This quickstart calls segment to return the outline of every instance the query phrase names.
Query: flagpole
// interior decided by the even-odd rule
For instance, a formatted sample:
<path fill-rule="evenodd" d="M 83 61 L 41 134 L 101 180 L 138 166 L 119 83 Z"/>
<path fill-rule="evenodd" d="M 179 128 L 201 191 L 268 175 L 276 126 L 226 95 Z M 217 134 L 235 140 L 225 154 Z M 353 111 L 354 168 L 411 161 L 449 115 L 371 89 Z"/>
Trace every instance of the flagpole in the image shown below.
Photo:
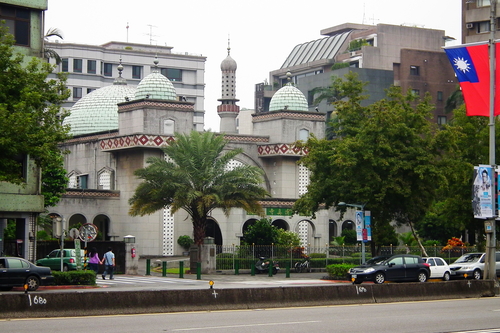
<path fill-rule="evenodd" d="M 496 55 L 495 48 L 496 16 L 496 8 L 497 0 L 491 0 L 490 5 L 490 37 L 489 41 L 490 63 L 490 78 L 489 111 L 489 164 L 496 170 L 495 141 L 495 90 L 496 60 L 495 62 Z M 485 272 L 484 279 L 496 279 L 496 233 L 495 216 L 491 220 L 492 232 L 487 234 L 487 243 L 486 260 L 488 268 Z M 496 216 L 497 212 L 492 215 Z M 495 200 L 495 196 L 493 196 L 493 200 Z"/>

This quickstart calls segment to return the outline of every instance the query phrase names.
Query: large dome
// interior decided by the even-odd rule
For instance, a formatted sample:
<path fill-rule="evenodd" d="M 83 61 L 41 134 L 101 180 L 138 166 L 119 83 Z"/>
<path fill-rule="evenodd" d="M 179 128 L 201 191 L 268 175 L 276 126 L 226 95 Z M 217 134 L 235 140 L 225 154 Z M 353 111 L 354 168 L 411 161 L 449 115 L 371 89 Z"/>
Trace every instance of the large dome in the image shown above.
<path fill-rule="evenodd" d="M 135 88 L 120 84 L 114 84 L 96 90 L 82 98 L 70 109 L 71 114 L 64 120 L 63 124 L 71 126 L 70 133 L 74 135 L 81 135 L 118 129 L 118 108 L 117 103 L 126 102 L 125 96 L 132 100 L 135 92 Z"/>
<path fill-rule="evenodd" d="M 308 111 L 308 105 L 307 100 L 304 95 L 299 89 L 294 87 L 290 82 L 276 92 L 272 98 L 270 103 L 269 110 L 270 111 L 288 110 L 289 111 Z"/>
<path fill-rule="evenodd" d="M 135 93 L 135 99 L 142 99 L 146 98 L 166 100 L 177 100 L 177 96 L 176 91 L 173 85 L 170 80 L 160 73 L 156 71 L 154 71 L 146 76 L 139 84 Z"/>
<path fill-rule="evenodd" d="M 237 64 L 235 60 L 231 58 L 231 57 L 228 53 L 228 55 L 222 62 L 220 67 L 222 71 L 236 71 L 237 67 Z"/>

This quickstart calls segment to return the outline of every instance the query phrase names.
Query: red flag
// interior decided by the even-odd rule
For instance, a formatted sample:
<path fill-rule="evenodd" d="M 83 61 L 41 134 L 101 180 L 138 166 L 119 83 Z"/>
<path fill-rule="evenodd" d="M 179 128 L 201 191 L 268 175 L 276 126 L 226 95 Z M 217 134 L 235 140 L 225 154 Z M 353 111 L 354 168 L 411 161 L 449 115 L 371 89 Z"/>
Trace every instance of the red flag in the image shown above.
<path fill-rule="evenodd" d="M 469 116 L 490 116 L 489 108 L 490 82 L 489 50 L 487 42 L 482 44 L 470 44 L 447 48 L 446 47 L 445 51 L 453 67 L 461 87 L 466 107 L 466 114 Z M 499 70 L 496 70 L 495 77 L 496 82 L 494 115 L 500 115 L 500 107 L 498 89 L 500 85 L 500 79 Z M 496 50 L 496 54 L 499 54 L 499 45 L 494 43 Z M 496 57 L 496 67 L 499 67 L 498 57 Z"/>

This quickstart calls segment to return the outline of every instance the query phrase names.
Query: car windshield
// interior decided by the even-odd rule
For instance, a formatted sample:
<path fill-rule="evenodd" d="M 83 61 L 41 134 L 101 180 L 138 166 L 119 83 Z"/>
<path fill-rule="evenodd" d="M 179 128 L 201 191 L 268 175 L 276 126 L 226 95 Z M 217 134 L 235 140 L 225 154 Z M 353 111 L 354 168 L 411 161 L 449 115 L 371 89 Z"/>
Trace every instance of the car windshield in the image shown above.
<path fill-rule="evenodd" d="M 378 256 L 370 259 L 364 264 L 369 265 L 379 265 L 383 262 L 389 258 L 390 257 L 384 256 Z"/>
<path fill-rule="evenodd" d="M 473 253 L 471 254 L 467 254 L 463 255 L 456 260 L 455 263 L 471 263 L 479 261 L 483 254 L 481 253 Z"/>

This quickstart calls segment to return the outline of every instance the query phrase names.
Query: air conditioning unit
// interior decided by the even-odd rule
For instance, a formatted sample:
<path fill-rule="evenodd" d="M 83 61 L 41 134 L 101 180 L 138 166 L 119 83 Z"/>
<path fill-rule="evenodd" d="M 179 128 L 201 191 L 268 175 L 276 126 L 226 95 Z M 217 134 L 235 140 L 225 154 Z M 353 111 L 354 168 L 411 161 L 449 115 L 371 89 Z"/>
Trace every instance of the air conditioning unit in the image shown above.
<path fill-rule="evenodd" d="M 471 29 L 475 26 L 474 25 L 473 23 L 467 23 L 466 26 L 466 28 Z"/>

